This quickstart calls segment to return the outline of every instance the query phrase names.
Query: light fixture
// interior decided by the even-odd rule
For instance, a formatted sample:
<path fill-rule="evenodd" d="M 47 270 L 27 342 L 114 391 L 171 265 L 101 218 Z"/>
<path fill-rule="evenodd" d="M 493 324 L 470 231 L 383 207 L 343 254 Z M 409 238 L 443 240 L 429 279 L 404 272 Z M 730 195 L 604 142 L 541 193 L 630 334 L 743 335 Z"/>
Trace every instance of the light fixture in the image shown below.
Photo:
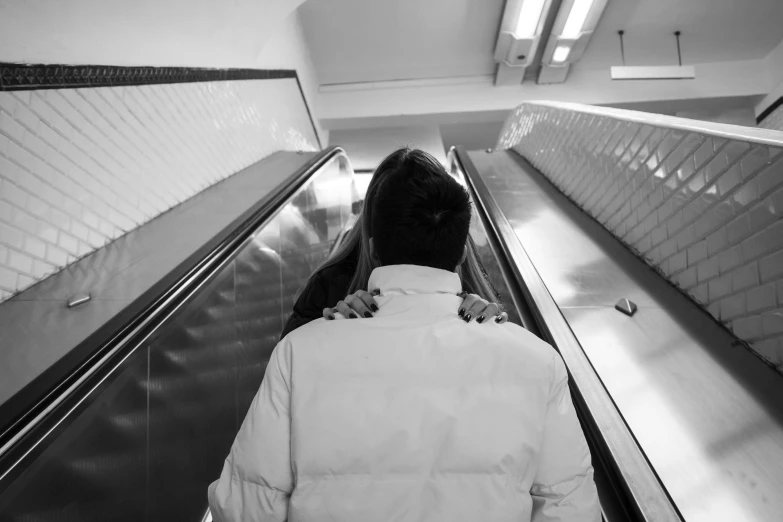
<path fill-rule="evenodd" d="M 588 14 L 593 4 L 593 0 L 574 0 L 570 10 L 561 34 L 561 38 L 568 39 L 577 39 L 582 31 Z"/>
<path fill-rule="evenodd" d="M 680 42 L 681 31 L 675 31 L 673 33 L 676 39 L 678 61 L 678 65 L 666 66 L 626 66 L 625 62 L 624 41 L 623 37 L 625 32 L 622 30 L 618 30 L 622 66 L 613 66 L 609 69 L 612 80 L 661 80 L 684 79 L 695 79 L 695 70 L 694 66 L 684 66 L 682 63 L 682 56 Z"/>
<path fill-rule="evenodd" d="M 571 64 L 579 60 L 584 53 L 592 35 L 603 12 L 608 0 L 562 0 L 560 7 L 542 57 L 542 66 L 539 72 L 538 83 L 563 83 L 567 77 Z"/>
<path fill-rule="evenodd" d="M 567 46 L 558 46 L 553 53 L 552 57 L 552 61 L 559 63 L 565 62 L 569 55 L 571 50 L 571 48 Z"/>
<path fill-rule="evenodd" d="M 524 76 L 525 67 L 530 64 L 536 53 L 541 37 L 541 31 L 553 0 L 507 0 L 502 20 L 494 55 L 494 59 L 498 64 L 498 69 L 495 80 L 495 85 L 507 85 L 520 84 Z"/>
<path fill-rule="evenodd" d="M 518 39 L 529 38 L 533 38 L 538 27 L 546 0 L 524 0 L 519 11 L 516 27 L 514 34 Z"/>

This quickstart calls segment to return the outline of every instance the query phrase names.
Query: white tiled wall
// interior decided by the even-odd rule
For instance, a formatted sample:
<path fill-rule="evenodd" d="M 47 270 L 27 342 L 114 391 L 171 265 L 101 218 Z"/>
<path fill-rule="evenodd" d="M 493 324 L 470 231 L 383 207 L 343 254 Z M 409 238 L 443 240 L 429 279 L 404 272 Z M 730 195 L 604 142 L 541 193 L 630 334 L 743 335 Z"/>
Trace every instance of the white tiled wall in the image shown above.
<path fill-rule="evenodd" d="M 783 104 L 763 119 L 758 126 L 764 128 L 783 131 Z"/>
<path fill-rule="evenodd" d="M 0 302 L 228 176 L 278 150 L 316 150 L 316 138 L 295 79 L 278 79 L 101 88 L 0 92 Z"/>
<path fill-rule="evenodd" d="M 783 370 L 783 149 L 749 139 L 725 139 L 702 132 L 678 130 L 586 112 L 526 103 L 515 110 L 506 123 L 497 148 L 514 148 L 573 200 L 643 258 L 702 305 L 768 361 Z"/>

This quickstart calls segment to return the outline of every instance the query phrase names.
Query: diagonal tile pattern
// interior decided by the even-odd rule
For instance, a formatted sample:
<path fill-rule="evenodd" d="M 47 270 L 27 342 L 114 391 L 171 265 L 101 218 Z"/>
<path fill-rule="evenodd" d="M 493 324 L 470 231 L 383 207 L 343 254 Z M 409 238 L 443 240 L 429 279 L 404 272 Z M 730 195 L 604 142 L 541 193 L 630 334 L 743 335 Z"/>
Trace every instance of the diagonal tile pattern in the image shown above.
<path fill-rule="evenodd" d="M 743 135 L 739 126 L 732 140 L 722 132 L 642 121 L 637 118 L 624 119 L 618 111 L 607 111 L 606 116 L 596 111 L 534 103 L 519 106 L 506 121 L 497 148 L 514 149 L 543 173 L 555 186 L 650 265 L 705 308 L 751 346 L 754 351 L 779 369 L 783 369 L 783 133 L 768 133 L 773 139 L 760 139 L 752 133 Z"/>
<path fill-rule="evenodd" d="M 111 87 L 0 92 L 0 302 L 209 187 L 278 150 L 316 150 L 317 141 L 295 78 L 267 80 L 227 81 Z"/>

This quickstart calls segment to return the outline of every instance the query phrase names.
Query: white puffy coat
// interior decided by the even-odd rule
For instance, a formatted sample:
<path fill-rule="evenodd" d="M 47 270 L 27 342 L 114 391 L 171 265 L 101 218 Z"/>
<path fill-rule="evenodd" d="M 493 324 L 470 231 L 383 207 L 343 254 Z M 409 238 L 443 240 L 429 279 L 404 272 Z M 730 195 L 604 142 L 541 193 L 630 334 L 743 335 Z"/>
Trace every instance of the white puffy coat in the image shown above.
<path fill-rule="evenodd" d="M 264 379 L 225 462 L 221 476 L 209 489 L 209 502 L 215 521 L 359 522 L 390 521 L 496 522 L 601 521 L 589 452 L 571 401 L 564 364 L 555 350 L 519 326 L 467 323 L 458 318 L 460 282 L 457 274 L 424 267 L 399 265 L 375 269 L 368 286 L 381 289 L 380 310 L 369 320 L 315 321 L 289 334 L 274 350 Z"/>

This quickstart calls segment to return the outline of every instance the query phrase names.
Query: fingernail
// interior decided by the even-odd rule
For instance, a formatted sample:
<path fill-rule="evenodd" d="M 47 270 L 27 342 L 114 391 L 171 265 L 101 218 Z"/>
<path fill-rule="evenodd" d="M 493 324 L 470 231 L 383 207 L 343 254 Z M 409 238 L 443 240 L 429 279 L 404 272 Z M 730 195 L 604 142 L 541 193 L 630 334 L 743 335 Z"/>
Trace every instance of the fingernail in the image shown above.
<path fill-rule="evenodd" d="M 378 311 L 378 307 L 374 304 L 371 305 L 371 309 L 373 312 L 377 312 Z"/>
<path fill-rule="evenodd" d="M 484 321 L 485 317 L 482 315 L 478 317 L 477 316 L 476 320 L 478 323 L 482 323 Z"/>
<path fill-rule="evenodd" d="M 335 319 L 334 315 L 328 315 L 327 318 L 327 320 L 333 320 Z"/>
<path fill-rule="evenodd" d="M 364 315 L 365 318 L 369 318 L 373 317 L 372 313 L 368 312 L 365 312 Z"/>
<path fill-rule="evenodd" d="M 464 308 L 460 308 L 458 312 L 458 315 L 462 318 L 465 312 L 465 310 Z"/>
<path fill-rule="evenodd" d="M 495 319 L 496 324 L 497 323 L 501 323 L 502 319 L 502 317 L 501 316 L 497 316 Z"/>
<path fill-rule="evenodd" d="M 378 295 L 380 294 L 380 290 L 379 289 L 375 289 L 374 291 L 373 289 L 372 295 Z"/>
<path fill-rule="evenodd" d="M 464 318 L 465 322 L 469 322 L 472 316 L 469 313 L 464 316 Z"/>
<path fill-rule="evenodd" d="M 349 318 L 352 319 L 358 318 L 358 316 L 354 313 L 353 312 L 349 314 Z"/>

